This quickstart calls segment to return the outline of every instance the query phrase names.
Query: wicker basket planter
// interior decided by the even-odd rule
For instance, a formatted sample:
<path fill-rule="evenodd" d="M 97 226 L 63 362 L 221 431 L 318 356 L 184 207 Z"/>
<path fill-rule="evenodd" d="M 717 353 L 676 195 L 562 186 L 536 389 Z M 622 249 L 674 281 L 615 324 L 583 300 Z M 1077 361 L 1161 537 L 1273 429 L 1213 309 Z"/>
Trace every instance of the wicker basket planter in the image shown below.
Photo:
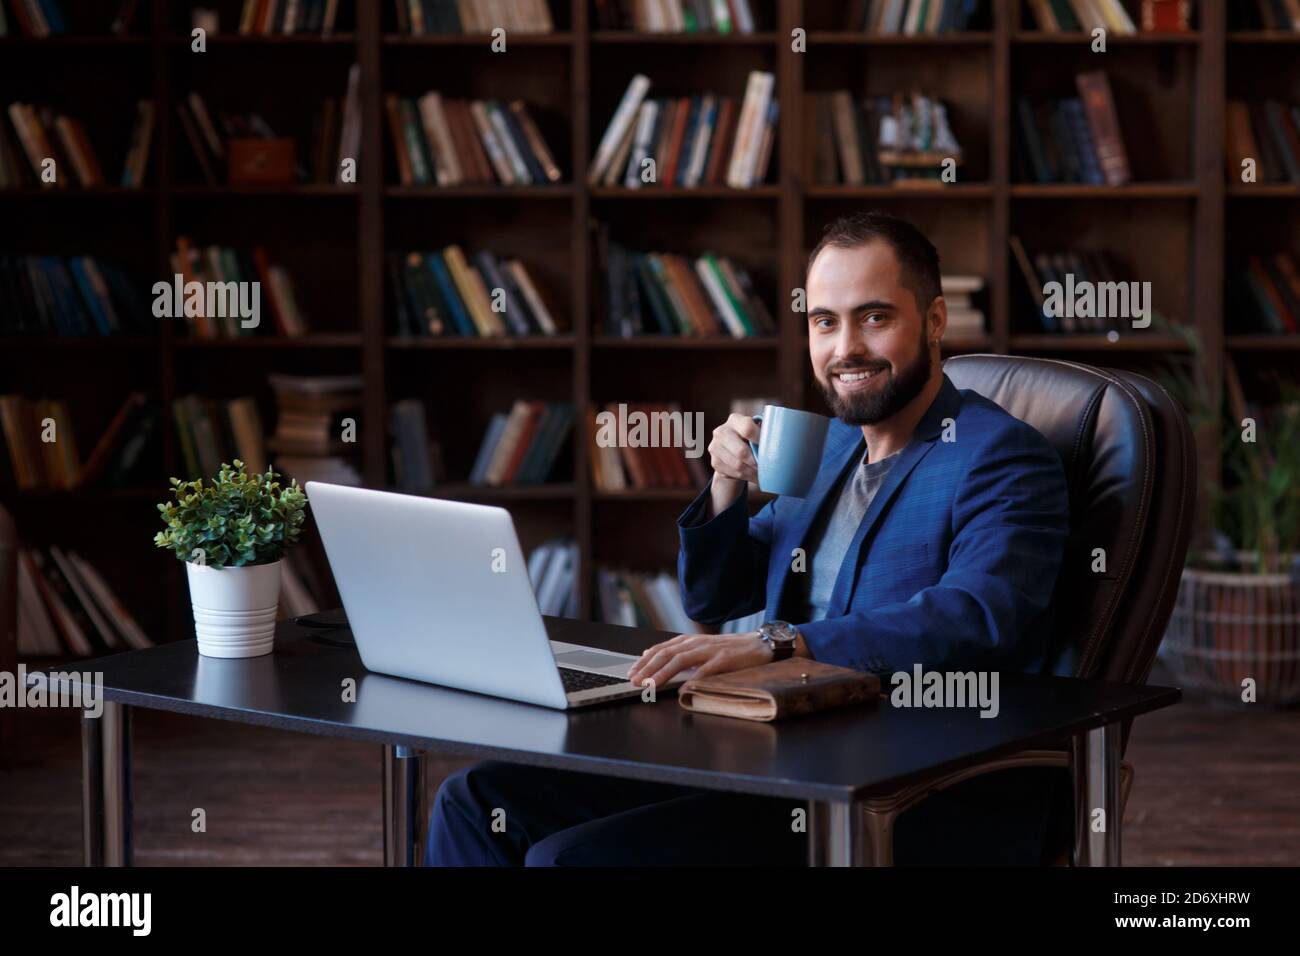
<path fill-rule="evenodd" d="M 1240 702 L 1245 678 L 1254 678 L 1258 703 L 1284 707 L 1300 702 L 1300 589 L 1288 574 L 1260 574 L 1184 568 L 1173 612 L 1159 654 L 1182 686 Z"/>

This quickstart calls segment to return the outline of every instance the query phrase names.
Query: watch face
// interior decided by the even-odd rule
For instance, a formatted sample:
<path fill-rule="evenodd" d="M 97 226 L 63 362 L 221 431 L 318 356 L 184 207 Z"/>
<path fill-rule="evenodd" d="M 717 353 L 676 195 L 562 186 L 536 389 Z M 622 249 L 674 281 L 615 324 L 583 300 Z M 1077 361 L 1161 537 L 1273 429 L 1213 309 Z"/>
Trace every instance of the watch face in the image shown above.
<path fill-rule="evenodd" d="M 782 644 L 793 643 L 795 640 L 795 631 L 793 627 L 785 622 L 770 622 L 766 627 L 765 636 L 769 637 L 777 644 Z"/>

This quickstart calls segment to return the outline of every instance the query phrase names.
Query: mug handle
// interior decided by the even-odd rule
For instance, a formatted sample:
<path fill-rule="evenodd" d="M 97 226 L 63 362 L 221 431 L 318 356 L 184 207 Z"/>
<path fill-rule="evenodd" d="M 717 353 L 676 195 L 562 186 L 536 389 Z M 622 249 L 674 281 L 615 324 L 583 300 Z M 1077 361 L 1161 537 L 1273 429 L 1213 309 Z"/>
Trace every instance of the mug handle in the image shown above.
<path fill-rule="evenodd" d="M 750 448 L 755 460 L 755 464 L 757 468 L 759 452 L 759 445 L 753 441 L 748 441 Z M 760 413 L 752 416 L 753 421 L 761 426 L 763 417 Z"/>

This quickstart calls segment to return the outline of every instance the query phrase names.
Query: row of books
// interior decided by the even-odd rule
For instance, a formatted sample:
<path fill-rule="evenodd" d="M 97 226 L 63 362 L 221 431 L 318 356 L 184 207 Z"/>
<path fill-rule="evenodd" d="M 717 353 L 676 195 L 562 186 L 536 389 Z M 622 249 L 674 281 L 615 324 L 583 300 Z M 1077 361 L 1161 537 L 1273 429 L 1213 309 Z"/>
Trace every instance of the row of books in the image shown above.
<path fill-rule="evenodd" d="M 397 28 L 400 33 L 410 35 L 489 33 L 498 28 L 522 34 L 552 33 L 554 25 L 547 0 L 394 0 Z"/>
<path fill-rule="evenodd" d="M 700 625 L 689 618 L 684 609 L 676 576 L 670 571 L 647 572 L 601 567 L 596 570 L 597 614 L 602 622 L 624 626 L 650 628 L 680 633 L 692 633 L 701 631 Z M 719 630 L 725 634 L 745 633 L 756 630 L 765 615 L 760 611 L 745 617 L 726 622 Z"/>
<path fill-rule="evenodd" d="M 1255 160 L 1255 181 L 1300 183 L 1300 104 L 1291 104 L 1273 99 L 1250 101 L 1231 99 L 1226 103 L 1225 142 L 1228 182 L 1241 183 L 1246 160 Z"/>
<path fill-rule="evenodd" d="M 650 185 L 693 187 L 724 184 L 733 188 L 748 188 L 766 181 L 772 153 L 779 108 L 774 92 L 774 73 L 754 70 L 748 74 L 744 96 L 738 107 L 734 98 L 708 93 L 695 96 L 654 100 L 646 99 L 652 83 L 644 74 L 634 75 L 602 136 L 587 176 L 589 185 L 622 185 L 633 188 Z"/>
<path fill-rule="evenodd" d="M 1079 97 L 1033 102 L 1024 96 L 1016 99 L 1016 129 L 1018 148 L 1013 154 L 1014 173 L 1020 181 L 1046 183 L 1080 183 L 1120 185 L 1131 181 L 1131 169 L 1108 77 L 1100 70 L 1076 75 Z"/>
<path fill-rule="evenodd" d="M 405 186 L 494 184 L 513 185 L 544 185 L 561 181 L 562 173 L 523 101 L 470 100 L 450 99 L 433 90 L 416 99 L 386 94 L 385 105 L 400 184 Z"/>
<path fill-rule="evenodd" d="M 572 403 L 521 400 L 515 402 L 508 413 L 498 412 L 492 416 L 474 462 L 469 478 L 471 484 L 494 486 L 542 484 L 549 480 L 573 427 L 574 413 Z"/>
<path fill-rule="evenodd" d="M 1248 257 L 1244 266 L 1230 273 L 1230 295 L 1236 300 L 1232 313 L 1238 331 L 1277 334 L 1290 334 L 1300 332 L 1300 270 L 1294 257 L 1286 250 L 1269 255 L 1253 255 Z"/>
<path fill-rule="evenodd" d="M 219 110 L 215 121 L 202 95 L 192 91 L 175 105 L 180 124 L 205 183 L 214 186 L 247 176 L 247 172 L 233 168 L 232 141 L 253 139 L 272 140 L 281 138 L 259 113 L 231 114 Z M 302 159 L 294 158 L 294 168 L 286 170 L 287 177 L 297 182 L 323 184 L 344 182 L 344 161 L 358 158 L 361 132 L 359 69 L 354 63 L 349 72 L 346 93 L 342 98 L 328 97 L 324 99 L 314 118 L 307 156 Z M 264 159 L 256 158 L 253 162 L 265 165 Z"/>
<path fill-rule="evenodd" d="M 1241 0 L 1227 5 L 1228 28 L 1232 30 L 1275 30 L 1300 32 L 1300 8 L 1287 0 Z"/>
<path fill-rule="evenodd" d="M 595 0 L 595 21 L 599 29 L 624 30 L 655 33 L 686 33 L 751 34 L 756 31 L 755 17 L 749 0 Z"/>
<path fill-rule="evenodd" d="M 197 246 L 187 237 L 179 236 L 170 259 L 173 275 L 180 275 L 187 287 L 190 282 L 200 283 L 203 292 L 201 296 L 191 288 L 184 289 L 178 311 L 174 291 L 170 293 L 172 318 L 183 318 L 190 335 L 197 338 L 212 339 L 274 334 L 296 339 L 307 333 L 306 320 L 298 305 L 291 276 L 283 266 L 272 264 L 263 247 L 255 247 L 251 252 L 217 245 Z M 246 326 L 242 323 L 252 318 L 242 314 L 238 303 L 252 304 L 253 282 L 257 282 L 258 325 Z"/>
<path fill-rule="evenodd" d="M 399 335 L 414 337 L 445 336 L 490 337 L 543 335 L 554 336 L 562 330 L 540 289 L 519 258 L 501 259 L 485 249 L 468 260 L 460 246 L 452 245 L 438 251 L 387 255 L 387 264 Z"/>
<path fill-rule="evenodd" d="M 109 183 L 81 119 L 53 111 L 47 107 L 13 101 L 6 109 L 9 126 L 0 119 L 0 189 L 39 186 L 50 189 L 65 188 L 74 185 L 81 187 L 103 187 Z M 147 99 L 138 102 L 135 123 L 121 173 L 115 183 L 124 188 L 137 188 L 142 185 L 149 155 L 153 124 L 153 103 Z"/>
<path fill-rule="evenodd" d="M 603 410 L 615 416 L 615 420 L 631 422 L 632 413 L 644 413 L 646 425 L 643 436 L 635 433 L 629 428 L 627 440 L 607 441 L 601 436 L 608 435 L 608 428 L 603 428 L 594 405 L 589 408 L 587 417 L 589 461 L 593 486 L 599 491 L 619 491 L 629 489 L 700 488 L 708 481 L 709 475 L 705 457 L 688 458 L 683 448 L 670 444 L 683 438 L 684 427 L 674 430 L 670 424 L 677 419 L 685 426 L 684 414 L 677 403 L 642 403 L 608 403 Z"/>
<path fill-rule="evenodd" d="M 726 258 L 709 253 L 696 257 L 660 252 L 642 252 L 626 249 L 603 234 L 598 253 L 605 289 L 605 333 L 622 338 L 651 334 L 683 336 L 744 338 L 775 335 L 777 330 L 773 317 L 755 291 L 749 275 Z"/>
<path fill-rule="evenodd" d="M 1105 283 L 1129 283 L 1134 277 L 1115 254 L 1107 250 L 1028 251 L 1018 237 L 1012 235 L 1010 242 L 1011 250 L 1029 295 L 1035 304 L 1042 331 L 1053 333 L 1132 331 L 1131 316 L 1077 315 L 1070 309 L 1062 309 L 1058 315 L 1047 304 L 1045 285 L 1058 282 L 1064 290 L 1072 287 L 1080 288 L 1086 283 L 1096 286 Z M 1167 321 L 1152 309 L 1152 329 L 1164 327 Z M 1105 311 L 1098 302 L 1094 313 Z"/>
<path fill-rule="evenodd" d="M 75 551 L 51 546 L 45 549 L 31 547 L 19 549 L 17 651 L 22 657 L 60 657 L 66 655 L 83 657 L 124 650 L 136 650 L 151 647 L 153 643 L 126 609 L 98 570 Z"/>
<path fill-rule="evenodd" d="M 244 0 L 240 15 L 238 33 L 245 36 L 263 35 L 320 34 L 328 37 L 333 31 L 338 10 L 339 0 Z"/>
<path fill-rule="evenodd" d="M 131 393 L 117 411 L 87 457 L 81 456 L 72 419 L 65 402 L 57 399 L 35 399 L 16 394 L 0 395 L 0 422 L 4 435 L 5 460 L 0 461 L 0 479 L 20 490 L 65 490 L 101 484 L 111 487 L 121 487 L 127 484 L 137 468 L 154 433 L 157 421 L 157 410 L 148 405 L 143 393 Z"/>
<path fill-rule="evenodd" d="M 539 612 L 544 615 L 575 618 L 578 613 L 578 593 L 576 585 L 580 562 L 577 545 L 571 538 L 559 537 L 545 541 L 532 551 L 528 558 L 528 571 L 537 601 Z"/>
<path fill-rule="evenodd" d="M 1034 25 L 1042 32 L 1052 33 L 1103 30 L 1119 35 L 1132 35 L 1138 32 L 1137 26 L 1120 0 L 1029 0 L 1029 6 L 1033 14 Z"/>
<path fill-rule="evenodd" d="M 0 256 L 0 335 L 45 335 L 70 337 L 148 334 L 154 330 L 147 319 L 149 313 L 133 282 L 120 266 L 89 256 Z"/>
<path fill-rule="evenodd" d="M 962 149 L 952 131 L 945 104 L 937 98 L 920 93 L 868 96 L 856 105 L 847 89 L 813 95 L 813 113 L 816 126 L 814 165 L 816 182 L 827 185 L 846 184 L 885 183 L 902 180 L 940 180 L 947 159 L 959 166 L 963 159 Z"/>
<path fill-rule="evenodd" d="M 127 32 L 139 6 L 139 0 L 122 0 L 111 23 L 105 24 L 94 19 L 94 5 L 73 2 L 69 15 L 61 0 L 6 0 L 11 18 L 6 16 L 6 1 L 0 0 L 0 37 L 11 34 L 10 18 L 19 34 L 29 37 L 43 37 L 73 33 L 88 33 L 97 32 L 107 25 L 112 33 L 123 34 Z"/>
<path fill-rule="evenodd" d="M 173 399 L 172 413 L 182 464 L 188 478 L 211 477 L 217 474 L 221 463 L 239 459 L 244 462 L 250 473 L 266 471 L 267 457 L 260 418 L 254 400 L 247 396 L 227 400 L 206 398 L 191 394 Z"/>
<path fill-rule="evenodd" d="M 846 30 L 889 35 L 934 35 L 965 31 L 978 6 L 976 0 L 856 0 L 847 7 L 844 26 Z"/>

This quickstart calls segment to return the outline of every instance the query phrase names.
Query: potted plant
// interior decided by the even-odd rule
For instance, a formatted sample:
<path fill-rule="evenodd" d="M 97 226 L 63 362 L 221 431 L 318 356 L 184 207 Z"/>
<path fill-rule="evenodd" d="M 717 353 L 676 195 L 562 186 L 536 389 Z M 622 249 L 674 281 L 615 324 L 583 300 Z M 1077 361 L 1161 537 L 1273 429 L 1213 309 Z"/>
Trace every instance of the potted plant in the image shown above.
<path fill-rule="evenodd" d="M 1221 441 L 1225 482 L 1209 486 L 1214 528 L 1212 542 L 1189 555 L 1161 655 L 1183 684 L 1240 701 L 1246 679 L 1254 680 L 1258 701 L 1282 707 L 1300 701 L 1300 565 L 1295 554 L 1300 548 L 1300 390 L 1282 383 L 1279 405 L 1256 423 L 1255 441 L 1243 441 L 1243 420 L 1249 414 L 1232 364 L 1226 367 L 1230 414 L 1224 416 Z"/>
<path fill-rule="evenodd" d="M 272 652 L 283 556 L 300 536 L 307 498 L 295 481 L 282 486 L 279 474 L 268 468 L 266 472 L 249 476 L 239 459 L 221 466 L 217 477 L 207 484 L 201 479 L 188 482 L 170 479 L 175 500 L 157 505 L 167 529 L 155 535 L 155 546 L 172 550 L 186 565 L 199 653 L 211 657 L 238 658 L 259 656 Z"/>

